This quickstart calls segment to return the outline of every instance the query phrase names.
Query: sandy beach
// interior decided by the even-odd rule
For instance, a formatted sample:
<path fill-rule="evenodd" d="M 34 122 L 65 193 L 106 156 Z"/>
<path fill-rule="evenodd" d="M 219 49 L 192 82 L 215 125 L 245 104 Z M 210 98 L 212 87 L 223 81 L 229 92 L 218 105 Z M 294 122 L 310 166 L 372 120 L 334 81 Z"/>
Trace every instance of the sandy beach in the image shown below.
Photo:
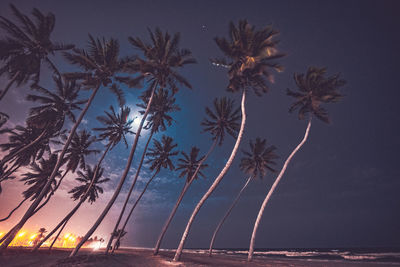
<path fill-rule="evenodd" d="M 164 266 L 190 266 L 231 266 L 235 267 L 244 266 L 250 266 L 254 267 L 265 266 L 329 266 L 357 266 L 361 267 L 384 266 L 400 266 L 398 263 L 349 261 L 329 260 L 288 259 L 274 258 L 256 258 L 251 262 L 247 262 L 245 256 L 229 255 L 216 255 L 210 258 L 209 256 L 193 253 L 184 253 L 181 262 L 172 262 L 173 252 L 162 251 L 159 255 L 153 256 L 151 250 L 143 249 L 121 249 L 114 255 L 105 256 L 102 250 L 95 251 L 89 250 L 83 250 L 81 254 L 71 259 L 67 258 L 69 254 L 70 250 L 64 249 L 56 249 L 49 253 L 47 249 L 43 249 L 36 253 L 32 254 L 26 249 L 10 249 L 7 253 L 0 256 L 0 266 L 43 266 L 139 266 L 143 267 Z"/>

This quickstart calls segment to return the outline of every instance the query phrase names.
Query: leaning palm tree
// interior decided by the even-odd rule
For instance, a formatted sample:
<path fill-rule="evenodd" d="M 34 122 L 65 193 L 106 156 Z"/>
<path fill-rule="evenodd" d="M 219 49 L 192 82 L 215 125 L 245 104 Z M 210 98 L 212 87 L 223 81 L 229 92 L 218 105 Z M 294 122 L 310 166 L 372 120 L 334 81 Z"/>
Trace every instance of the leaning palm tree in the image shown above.
<path fill-rule="evenodd" d="M 87 100 L 77 100 L 78 94 L 80 87 L 73 81 L 64 81 L 61 77 L 55 76 L 53 78 L 55 85 L 55 92 L 53 92 L 36 84 L 31 86 L 34 90 L 39 92 L 41 94 L 28 94 L 27 99 L 28 100 L 41 103 L 42 105 L 31 108 L 27 120 L 27 125 L 33 128 L 41 129 L 41 133 L 35 139 L 16 150 L 14 150 L 8 154 L 0 161 L 0 165 L 4 164 L 12 159 L 19 154 L 25 153 L 26 150 L 42 140 L 49 140 L 49 138 L 57 136 L 61 133 L 66 117 L 68 117 L 74 124 L 75 120 L 74 110 L 81 110 L 80 105 L 85 103 Z"/>
<path fill-rule="evenodd" d="M 231 212 L 238 202 L 242 194 L 252 179 L 257 177 L 262 178 L 267 174 L 267 171 L 276 172 L 271 166 L 276 164 L 275 161 L 278 157 L 275 153 L 276 147 L 274 146 L 266 146 L 266 140 L 264 139 L 256 138 L 255 142 L 250 141 L 250 152 L 246 151 L 243 151 L 244 157 L 241 159 L 240 168 L 245 174 L 249 176 L 233 202 L 219 223 L 213 234 L 210 244 L 209 251 L 209 256 L 211 256 L 214 243 L 217 235 L 220 229 L 227 218 Z"/>
<path fill-rule="evenodd" d="M 135 38 L 129 37 L 130 43 L 136 48 L 143 52 L 145 59 L 137 58 L 125 65 L 125 71 L 135 73 L 140 72 L 139 76 L 134 79 L 126 78 L 125 79 L 119 78 L 118 80 L 126 83 L 131 87 L 137 86 L 137 84 L 146 79 L 150 86 L 147 91 L 149 98 L 146 109 L 139 124 L 131 150 L 127 160 L 126 166 L 112 197 L 103 211 L 100 216 L 71 253 L 70 257 L 76 255 L 81 246 L 88 240 L 103 220 L 114 203 L 120 192 L 129 172 L 133 158 L 135 152 L 142 128 L 152 105 L 153 97 L 155 92 L 158 87 L 165 88 L 168 86 L 173 92 L 177 92 L 177 83 L 182 84 L 187 87 L 191 88 L 190 84 L 176 71 L 187 64 L 191 64 L 196 62 L 191 56 L 191 52 L 186 49 L 179 49 L 179 34 L 175 34 L 172 38 L 168 33 L 163 34 L 159 29 L 156 29 L 154 34 L 149 31 L 152 42 L 151 44 L 145 43 L 139 38 Z"/>
<path fill-rule="evenodd" d="M 59 223 L 48 235 L 44 240 L 36 245 L 32 250 L 35 251 L 52 235 L 61 227 L 63 228 L 58 232 L 61 233 L 67 221 L 73 216 L 90 194 L 92 187 L 95 183 L 101 176 L 101 174 L 98 174 L 100 166 L 108 152 L 114 148 L 122 139 L 127 147 L 126 134 L 134 134 L 130 129 L 131 129 L 132 120 L 129 120 L 130 109 L 127 107 L 121 107 L 120 112 L 116 113 L 113 107 L 110 105 L 110 112 L 105 111 L 105 115 L 99 116 L 96 119 L 105 126 L 103 127 L 93 129 L 100 132 L 100 140 L 107 141 L 107 145 L 94 170 L 91 181 L 85 194 L 81 196 L 80 200 L 77 204 Z"/>
<path fill-rule="evenodd" d="M 171 159 L 179 153 L 175 150 L 178 145 L 173 143 L 173 138 L 163 135 L 161 141 L 155 140 L 153 141 L 154 147 L 149 149 L 149 152 L 147 153 L 148 159 L 145 163 L 150 164 L 149 169 L 154 172 L 150 179 L 148 181 L 140 194 L 131 209 L 120 231 L 118 236 L 116 236 L 116 240 L 115 244 L 119 244 L 121 236 L 124 231 L 127 224 L 134 210 L 144 194 L 150 184 L 157 175 L 163 168 L 171 171 L 175 169 L 175 167 Z M 114 245 L 113 253 L 116 246 Z"/>
<path fill-rule="evenodd" d="M 152 139 L 153 135 L 161 131 L 165 131 L 167 127 L 172 125 L 173 119 L 169 113 L 175 112 L 180 110 L 179 106 L 175 102 L 175 97 L 166 90 L 159 87 L 154 96 L 153 102 L 150 108 L 149 116 L 146 124 L 143 129 L 151 130 L 145 146 L 143 150 L 140 162 L 137 168 L 136 173 L 129 190 L 119 216 L 115 224 L 113 232 L 117 231 L 120 222 L 125 211 L 127 205 L 129 201 L 137 180 L 139 176 L 149 144 Z M 136 105 L 141 108 L 145 109 L 149 100 L 145 93 L 144 95 L 141 96 L 143 102 Z M 114 235 L 111 235 L 106 248 L 106 255 L 109 251 L 113 240 Z M 144 109 L 138 112 L 144 115 Z"/>
<path fill-rule="evenodd" d="M 206 117 L 201 124 L 204 128 L 204 132 L 209 132 L 212 136 L 213 142 L 207 153 L 198 163 L 196 168 L 185 184 L 177 201 L 177 205 L 173 209 L 165 224 L 156 244 L 154 250 L 154 255 L 158 254 L 159 249 L 163 238 L 185 194 L 197 175 L 206 159 L 207 159 L 217 145 L 222 145 L 226 135 L 230 135 L 236 139 L 239 128 L 240 108 L 234 108 L 234 101 L 225 97 L 218 99 L 217 97 L 213 102 L 213 109 L 206 107 Z"/>
<path fill-rule="evenodd" d="M 229 83 L 227 89 L 230 92 L 234 93 L 241 92 L 242 96 L 241 104 L 242 120 L 238 136 L 232 152 L 220 174 L 217 176 L 207 192 L 203 196 L 196 206 L 188 222 L 183 234 L 173 261 L 178 261 L 182 253 L 183 247 L 193 222 L 201 207 L 216 188 L 227 172 L 235 157 L 241 140 L 243 135 L 246 120 L 245 103 L 247 90 L 252 89 L 257 96 L 260 96 L 268 91 L 268 86 L 267 82 L 273 82 L 273 76 L 269 70 L 274 69 L 278 71 L 282 71 L 282 67 L 274 60 L 284 55 L 277 53 L 276 47 L 277 41 L 273 39 L 278 32 L 269 27 L 259 30 L 257 30 L 245 20 L 239 21 L 238 28 L 231 21 L 229 31 L 230 39 L 216 37 L 215 40 L 218 46 L 222 51 L 231 61 L 229 62 L 224 59 L 217 59 L 212 62 L 216 65 L 222 65 L 228 68 Z"/>
<path fill-rule="evenodd" d="M 7 74 L 10 78 L 10 80 L 4 89 L 0 90 L 0 102 L 15 81 L 18 86 L 26 82 L 31 79 L 36 83 L 40 80 L 40 69 L 43 61 L 55 72 L 59 75 L 58 70 L 49 58 L 49 55 L 53 55 L 58 51 L 65 51 L 73 48 L 73 45 L 67 45 L 52 41 L 51 36 L 55 26 L 55 17 L 53 13 L 44 14 L 35 7 L 32 12 L 34 20 L 20 12 L 14 5 L 10 4 L 10 7 L 18 23 L 17 24 L 0 15 L 0 28 L 5 32 L 4 39 L 0 39 L 0 61 L 2 65 L 0 68 L 0 75 Z"/>
<path fill-rule="evenodd" d="M 83 68 L 85 72 L 64 74 L 65 77 L 72 80 L 83 80 L 82 84 L 87 88 L 93 90 L 85 106 L 76 120 L 60 153 L 59 157 L 52 174 L 49 178 L 48 182 L 35 202 L 34 201 L 27 211 L 18 223 L 11 229 L 12 233 L 9 234 L 7 239 L 0 245 L 0 251 L 5 250 L 18 232 L 23 226 L 32 214 L 43 198 L 45 190 L 48 188 L 54 179 L 56 173 L 63 163 L 64 156 L 78 127 L 94 99 L 101 86 L 109 86 L 112 82 L 112 78 L 122 69 L 123 63 L 119 58 L 119 45 L 116 39 L 104 40 L 96 40 L 91 36 L 89 34 L 89 50 L 74 49 L 72 53 L 64 53 L 64 55 L 69 62 Z M 118 98 L 122 98 L 121 93 L 117 86 L 110 86 L 110 89 L 120 97 Z"/>
<path fill-rule="evenodd" d="M 345 81 L 339 78 L 339 74 L 327 77 L 326 74 L 326 68 L 309 67 L 306 74 L 294 74 L 294 79 L 299 91 L 297 92 L 287 89 L 287 95 L 294 97 L 296 100 L 290 107 L 289 111 L 292 112 L 298 108 L 299 112 L 298 116 L 300 120 L 304 120 L 308 112 L 309 115 L 308 122 L 305 134 L 302 140 L 292 152 L 286 160 L 282 168 L 262 204 L 255 222 L 251 238 L 248 259 L 250 262 L 253 256 L 256 233 L 265 208 L 273 193 L 284 174 L 288 165 L 293 157 L 306 141 L 308 137 L 311 125 L 312 115 L 326 123 L 329 123 L 329 118 L 326 110 L 320 106 L 324 103 L 333 103 L 339 101 L 342 97 L 338 89 L 345 85 Z"/>

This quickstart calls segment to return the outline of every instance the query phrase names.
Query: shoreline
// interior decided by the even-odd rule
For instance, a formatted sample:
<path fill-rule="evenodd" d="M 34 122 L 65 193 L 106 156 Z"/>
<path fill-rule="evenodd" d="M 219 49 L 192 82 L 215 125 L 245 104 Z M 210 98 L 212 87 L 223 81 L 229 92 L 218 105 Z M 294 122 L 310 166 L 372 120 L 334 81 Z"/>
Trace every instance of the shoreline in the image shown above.
<path fill-rule="evenodd" d="M 241 266 L 255 267 L 268 266 L 309 266 L 313 267 L 320 266 L 352 266 L 356 267 L 389 266 L 400 266 L 400 263 L 395 262 L 368 261 L 325 259 L 316 259 L 288 258 L 271 256 L 265 257 L 257 257 L 251 262 L 247 262 L 247 257 L 240 255 L 214 254 L 211 258 L 207 255 L 193 252 L 186 250 L 182 255 L 181 262 L 173 262 L 174 251 L 162 250 L 156 257 L 152 253 L 152 249 L 148 248 L 122 248 L 117 251 L 115 255 L 103 255 L 104 249 L 93 251 L 93 249 L 83 249 L 79 255 L 73 258 L 67 258 L 72 249 L 55 249 L 50 252 L 45 248 L 41 249 L 35 253 L 31 253 L 29 249 L 23 248 L 11 248 L 7 252 L 0 256 L 0 265 L 5 267 L 12 266 L 40 266 L 42 267 L 53 266 L 140 266 L 144 267 L 151 266 L 178 266 L 182 267 L 213 266 L 221 267 L 226 266 L 240 267 Z"/>

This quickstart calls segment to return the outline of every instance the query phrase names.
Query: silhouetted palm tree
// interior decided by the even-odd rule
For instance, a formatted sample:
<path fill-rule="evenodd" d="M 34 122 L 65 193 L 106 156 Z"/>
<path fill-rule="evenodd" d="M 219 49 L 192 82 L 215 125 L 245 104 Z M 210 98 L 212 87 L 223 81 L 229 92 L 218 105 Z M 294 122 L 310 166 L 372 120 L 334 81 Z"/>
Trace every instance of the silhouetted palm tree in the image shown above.
<path fill-rule="evenodd" d="M 125 231 L 121 231 L 123 230 L 119 229 L 113 234 L 111 235 L 116 236 L 120 236 L 120 237 L 116 242 L 114 246 L 113 251 L 118 250 L 120 246 L 120 242 L 122 237 L 123 237 L 128 233 Z"/>
<path fill-rule="evenodd" d="M 94 232 L 103 220 L 114 203 L 120 192 L 129 172 L 133 158 L 141 132 L 143 126 L 151 107 L 155 91 L 158 87 L 163 88 L 169 87 L 173 92 L 177 91 L 176 81 L 177 82 L 187 87 L 191 88 L 190 84 L 176 71 L 187 64 L 191 64 L 196 62 L 191 56 L 191 52 L 186 49 L 179 49 L 179 34 L 175 34 L 172 38 L 168 33 L 163 34 L 160 29 L 156 29 L 154 35 L 150 30 L 151 44 L 145 43 L 139 38 L 129 37 L 130 43 L 136 48 L 143 52 L 145 59 L 137 58 L 126 64 L 125 71 L 136 73 L 139 71 L 140 75 L 134 79 L 127 78 L 118 80 L 126 83 L 132 87 L 136 86 L 142 81 L 146 79 L 150 86 L 147 90 L 148 101 L 146 109 L 139 124 L 133 144 L 123 173 L 112 197 L 100 216 L 71 254 L 70 257 L 75 256 L 79 249 L 84 243 Z"/>
<path fill-rule="evenodd" d="M 117 231 L 121 220 L 140 173 L 141 169 L 147 150 L 149 144 L 154 134 L 160 131 L 165 131 L 167 126 L 171 126 L 173 119 L 170 114 L 171 112 L 180 111 L 179 105 L 175 104 L 175 98 L 166 90 L 161 88 L 156 91 L 150 110 L 146 125 L 145 124 L 144 129 L 150 130 L 150 134 L 147 141 L 142 154 L 140 162 L 137 168 L 136 173 L 129 190 L 119 216 L 114 227 L 113 232 Z M 141 108 L 145 109 L 149 100 L 145 95 L 140 96 L 143 102 L 136 105 Z M 107 246 L 106 250 L 106 254 L 109 252 L 114 236 L 110 236 Z M 139 113 L 144 114 L 145 110 L 140 110 Z"/>
<path fill-rule="evenodd" d="M 34 245 L 36 245 L 44 236 L 44 234 L 48 231 L 44 228 L 40 228 L 37 233 L 34 239 L 33 244 Z"/>
<path fill-rule="evenodd" d="M 109 41 L 96 39 L 89 35 L 89 50 L 87 51 L 80 49 L 74 49 L 72 53 L 64 53 L 65 58 L 71 63 L 79 66 L 83 68 L 84 72 L 76 73 L 78 72 L 65 74 L 68 79 L 77 80 L 83 80 L 82 84 L 88 88 L 93 90 L 91 95 L 72 128 L 61 152 L 52 174 L 49 178 L 48 182 L 40 196 L 37 199 L 29 208 L 22 218 L 12 230 L 12 232 L 2 244 L 0 250 L 5 250 L 15 236 L 32 214 L 43 198 L 44 192 L 50 185 L 54 179 L 56 173 L 62 164 L 66 152 L 78 127 L 91 104 L 101 85 L 106 86 L 110 85 L 115 74 L 122 69 L 123 63 L 119 58 L 119 43 L 114 39 L 110 39 Z M 118 95 L 120 99 L 122 98 L 121 91 L 115 86 L 110 86 L 111 90 Z"/>
<path fill-rule="evenodd" d="M 4 39 L 0 40 L 0 61 L 3 65 L 0 69 L 0 75 L 7 74 L 10 80 L 4 89 L 0 91 L 0 102 L 15 81 L 18 86 L 26 82 L 31 79 L 36 83 L 40 80 L 40 68 L 43 61 L 55 72 L 59 75 L 58 70 L 49 58 L 49 55 L 53 55 L 58 51 L 68 50 L 74 47 L 73 45 L 65 45 L 51 40 L 51 35 L 54 29 L 55 23 L 55 16 L 51 13 L 44 14 L 35 7 L 32 11 L 33 20 L 19 11 L 14 5 L 10 4 L 10 7 L 18 23 L 17 24 L 0 15 L 0 28 L 5 32 Z"/>
<path fill-rule="evenodd" d="M 204 132 L 209 132 L 212 136 L 213 142 L 206 155 L 199 161 L 195 170 L 187 180 L 178 198 L 177 202 L 170 214 L 162 230 L 154 249 L 154 256 L 158 253 L 163 238 L 185 194 L 199 172 L 205 161 L 212 152 L 217 144 L 221 145 L 227 133 L 228 134 L 235 138 L 239 129 L 239 125 L 238 121 L 240 118 L 240 108 L 235 108 L 233 100 L 224 97 L 219 99 L 217 97 L 213 102 L 213 109 L 206 107 L 206 117 L 201 124 L 204 128 Z"/>
<path fill-rule="evenodd" d="M 286 94 L 293 97 L 296 99 L 288 111 L 292 112 L 298 108 L 299 110 L 299 119 L 304 119 L 308 112 L 309 114 L 308 123 L 305 134 L 302 140 L 289 156 L 285 162 L 280 172 L 268 193 L 261 206 L 253 229 L 248 256 L 248 261 L 252 260 L 254 248 L 256 233 L 265 208 L 271 196 L 282 177 L 290 161 L 295 154 L 303 145 L 307 139 L 311 125 L 312 115 L 327 123 L 330 121 L 326 110 L 320 106 L 324 103 L 333 103 L 339 101 L 342 97 L 338 90 L 341 87 L 345 85 L 345 81 L 339 78 L 339 73 L 332 76 L 326 77 L 326 68 L 309 67 L 306 74 L 294 74 L 294 79 L 299 91 L 295 92 L 288 89 Z"/>
<path fill-rule="evenodd" d="M 269 27 L 259 30 L 257 30 L 245 20 L 240 21 L 237 28 L 231 21 L 229 31 L 230 39 L 216 37 L 215 40 L 218 46 L 225 55 L 232 61 L 228 62 L 224 59 L 218 59 L 213 61 L 214 64 L 228 67 L 229 82 L 227 90 L 234 93 L 238 92 L 242 92 L 241 108 L 242 114 L 242 121 L 235 145 L 230 156 L 221 172 L 215 179 L 213 183 L 196 206 L 188 222 L 173 260 L 175 261 L 179 260 L 187 237 L 192 224 L 197 214 L 202 206 L 221 181 L 231 165 L 236 154 L 243 135 L 246 118 L 245 107 L 246 91 L 252 89 L 256 95 L 260 96 L 268 90 L 267 81 L 273 82 L 273 77 L 270 71 L 271 68 L 281 72 L 282 67 L 277 63 L 274 60 L 283 56 L 283 54 L 278 54 L 276 50 L 277 41 L 272 39 L 278 32 Z"/>
<path fill-rule="evenodd" d="M 127 107 L 121 107 L 120 112 L 116 113 L 113 107 L 111 105 L 110 108 L 111 112 L 104 111 L 106 115 L 96 117 L 98 121 L 102 123 L 105 127 L 97 128 L 93 129 L 100 132 L 100 140 L 108 141 L 106 147 L 93 172 L 91 183 L 88 188 L 85 195 L 82 196 L 80 200 L 74 208 L 69 212 L 43 241 L 34 247 L 33 251 L 35 251 L 52 235 L 61 227 L 59 234 L 60 234 L 65 226 L 67 221 L 71 218 L 90 194 L 90 190 L 94 183 L 102 176 L 98 172 L 101 164 L 108 152 L 114 148 L 121 140 L 125 140 L 124 141 L 127 148 L 126 135 L 129 133 L 134 133 L 130 130 L 131 128 L 132 120 L 129 120 L 130 109 Z M 57 238 L 53 239 L 57 241 Z"/>
<path fill-rule="evenodd" d="M 150 164 L 149 169 L 154 172 L 150 179 L 148 181 L 132 207 L 124 223 L 120 233 L 116 238 L 115 245 L 120 241 L 121 235 L 124 231 L 127 224 L 134 210 L 144 194 L 150 184 L 162 168 L 172 170 L 176 169 L 171 159 L 171 157 L 177 156 L 178 152 L 173 150 L 178 146 L 172 142 L 174 142 L 172 138 L 167 136 L 163 135 L 161 141 L 154 140 L 153 144 L 153 148 L 150 148 L 148 153 L 146 154 L 148 157 L 146 164 Z M 114 248 L 112 252 L 114 252 L 115 246 L 114 244 Z"/>
<path fill-rule="evenodd" d="M 42 94 L 28 94 L 27 99 L 31 101 L 38 102 L 44 105 L 31 108 L 29 116 L 27 120 L 27 125 L 32 128 L 41 129 L 42 132 L 31 142 L 8 154 L 0 161 L 0 165 L 4 164 L 12 159 L 17 155 L 22 153 L 27 149 L 43 139 L 47 140 L 60 134 L 64 125 L 66 115 L 72 122 L 75 122 L 75 115 L 73 114 L 73 110 L 82 109 L 78 106 L 86 102 L 86 100 L 82 101 L 77 100 L 78 94 L 80 87 L 76 85 L 74 81 L 63 81 L 61 77 L 54 76 L 53 79 L 56 86 L 55 93 L 36 84 L 31 87 Z"/>
<path fill-rule="evenodd" d="M 210 244 L 209 251 L 209 256 L 212 256 L 212 251 L 216 236 L 225 221 L 230 214 L 232 210 L 236 205 L 245 189 L 248 185 L 250 181 L 254 178 L 258 176 L 261 178 L 267 175 L 267 171 L 274 172 L 277 171 L 271 167 L 276 164 L 275 161 L 278 157 L 275 153 L 276 147 L 274 146 L 266 146 L 266 140 L 264 139 L 256 138 L 255 142 L 250 141 L 250 152 L 247 151 L 243 151 L 244 157 L 241 159 L 240 168 L 245 174 L 249 176 L 246 182 L 239 192 L 235 199 L 219 223 L 213 234 Z"/>

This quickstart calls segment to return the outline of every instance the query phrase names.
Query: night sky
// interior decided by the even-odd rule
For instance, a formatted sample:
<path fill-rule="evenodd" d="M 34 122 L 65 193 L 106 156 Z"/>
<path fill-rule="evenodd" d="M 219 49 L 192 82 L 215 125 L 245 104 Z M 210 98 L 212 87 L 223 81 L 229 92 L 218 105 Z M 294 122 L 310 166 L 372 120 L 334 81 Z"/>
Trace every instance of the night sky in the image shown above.
<path fill-rule="evenodd" d="M 210 135 L 201 133 L 200 123 L 204 116 L 204 107 L 210 106 L 214 97 L 229 96 L 240 102 L 240 96 L 225 91 L 228 82 L 226 71 L 210 64 L 209 58 L 223 56 L 212 39 L 216 36 L 228 36 L 228 22 L 246 18 L 251 24 L 261 27 L 271 24 L 280 32 L 278 49 L 288 55 L 280 61 L 285 68 L 285 72 L 277 74 L 268 94 L 261 97 L 249 94 L 247 100 L 248 120 L 240 149 L 247 149 L 249 140 L 260 136 L 277 147 L 279 170 L 288 155 L 303 137 L 306 121 L 299 121 L 296 114 L 288 114 L 288 108 L 292 101 L 285 93 L 287 88 L 295 89 L 293 72 L 305 72 L 308 66 L 326 66 L 329 74 L 340 73 L 347 83 L 343 90 L 345 97 L 342 102 L 327 106 L 332 121 L 330 125 L 314 120 L 308 141 L 294 158 L 265 211 L 256 241 L 256 247 L 387 247 L 400 246 L 400 173 L 398 152 L 400 148 L 400 107 L 398 103 L 400 95 L 398 76 L 400 55 L 398 30 L 400 22 L 398 1 L 115 1 L 26 1 L 12 1 L 25 14 L 35 7 L 44 12 L 52 11 L 57 17 L 53 40 L 73 43 L 82 48 L 86 45 L 88 32 L 96 37 L 117 38 L 120 42 L 122 56 L 137 53 L 127 41 L 128 35 L 148 40 L 147 27 L 181 33 L 181 47 L 190 49 L 199 63 L 184 68 L 181 72 L 192 84 L 193 90 L 181 88 L 177 95 L 177 102 L 183 110 L 174 114 L 175 124 L 164 133 L 178 141 L 179 149 L 188 152 L 192 145 L 199 146 L 204 155 L 211 144 Z M 151 186 L 131 219 L 122 245 L 149 247 L 153 246 L 170 211 L 175 203 L 184 181 L 174 173 L 163 171 Z M 247 248 L 256 215 L 276 175 L 268 174 L 263 180 L 256 179 L 249 186 L 217 238 L 216 247 L 235 248 Z M 247 178 L 239 169 L 240 151 L 227 175 L 199 213 L 185 247 L 207 247 L 216 225 Z M 163 242 L 163 247 L 176 248 L 189 216 L 195 205 L 224 165 L 235 141 L 229 136 L 222 146 L 218 147 L 207 162 L 210 166 L 205 172 L 206 178 L 195 181 L 185 197 Z M 125 165 L 128 150 L 121 144 L 105 159 L 105 176 L 114 180 L 106 186 L 106 191 L 94 205 L 85 204 L 67 226 L 67 230 L 83 235 L 108 201 Z M 75 205 L 66 193 L 75 183 L 73 174 L 69 176 L 49 204 L 26 224 L 25 228 L 35 230 L 40 227 L 52 228 Z M 0 104 L 1 109 L 12 116 L 8 126 L 23 124 L 31 103 L 24 100 L 28 85 L 12 90 Z M 80 129 L 100 126 L 96 118 L 110 105 L 117 106 L 116 98 L 104 89 L 95 100 Z M 15 180 L 3 183 L 3 192 L 0 196 L 0 212 L 1 218 L 22 199 L 23 184 Z M 127 187 L 96 233 L 107 238 L 127 191 Z M 141 90 L 125 88 L 127 103 L 135 112 Z M 12 220 L 0 223 L 0 231 L 8 230 L 28 207 L 26 203 Z M 146 139 L 141 139 L 131 171 L 130 182 Z M 0 15 L 11 18 L 11 14 L 7 1 L 0 1 Z M 51 89 L 50 71 L 43 69 L 41 84 Z M 151 174 L 146 167 L 140 177 L 137 189 L 141 189 Z M 60 57 L 56 57 L 57 66 L 63 71 L 74 70 Z M 4 76 L 0 81 L 1 88 L 7 83 Z M 89 162 L 94 163 L 97 157 L 90 157 Z M 5 136 L 0 136 L 0 142 L 6 142 Z"/>

